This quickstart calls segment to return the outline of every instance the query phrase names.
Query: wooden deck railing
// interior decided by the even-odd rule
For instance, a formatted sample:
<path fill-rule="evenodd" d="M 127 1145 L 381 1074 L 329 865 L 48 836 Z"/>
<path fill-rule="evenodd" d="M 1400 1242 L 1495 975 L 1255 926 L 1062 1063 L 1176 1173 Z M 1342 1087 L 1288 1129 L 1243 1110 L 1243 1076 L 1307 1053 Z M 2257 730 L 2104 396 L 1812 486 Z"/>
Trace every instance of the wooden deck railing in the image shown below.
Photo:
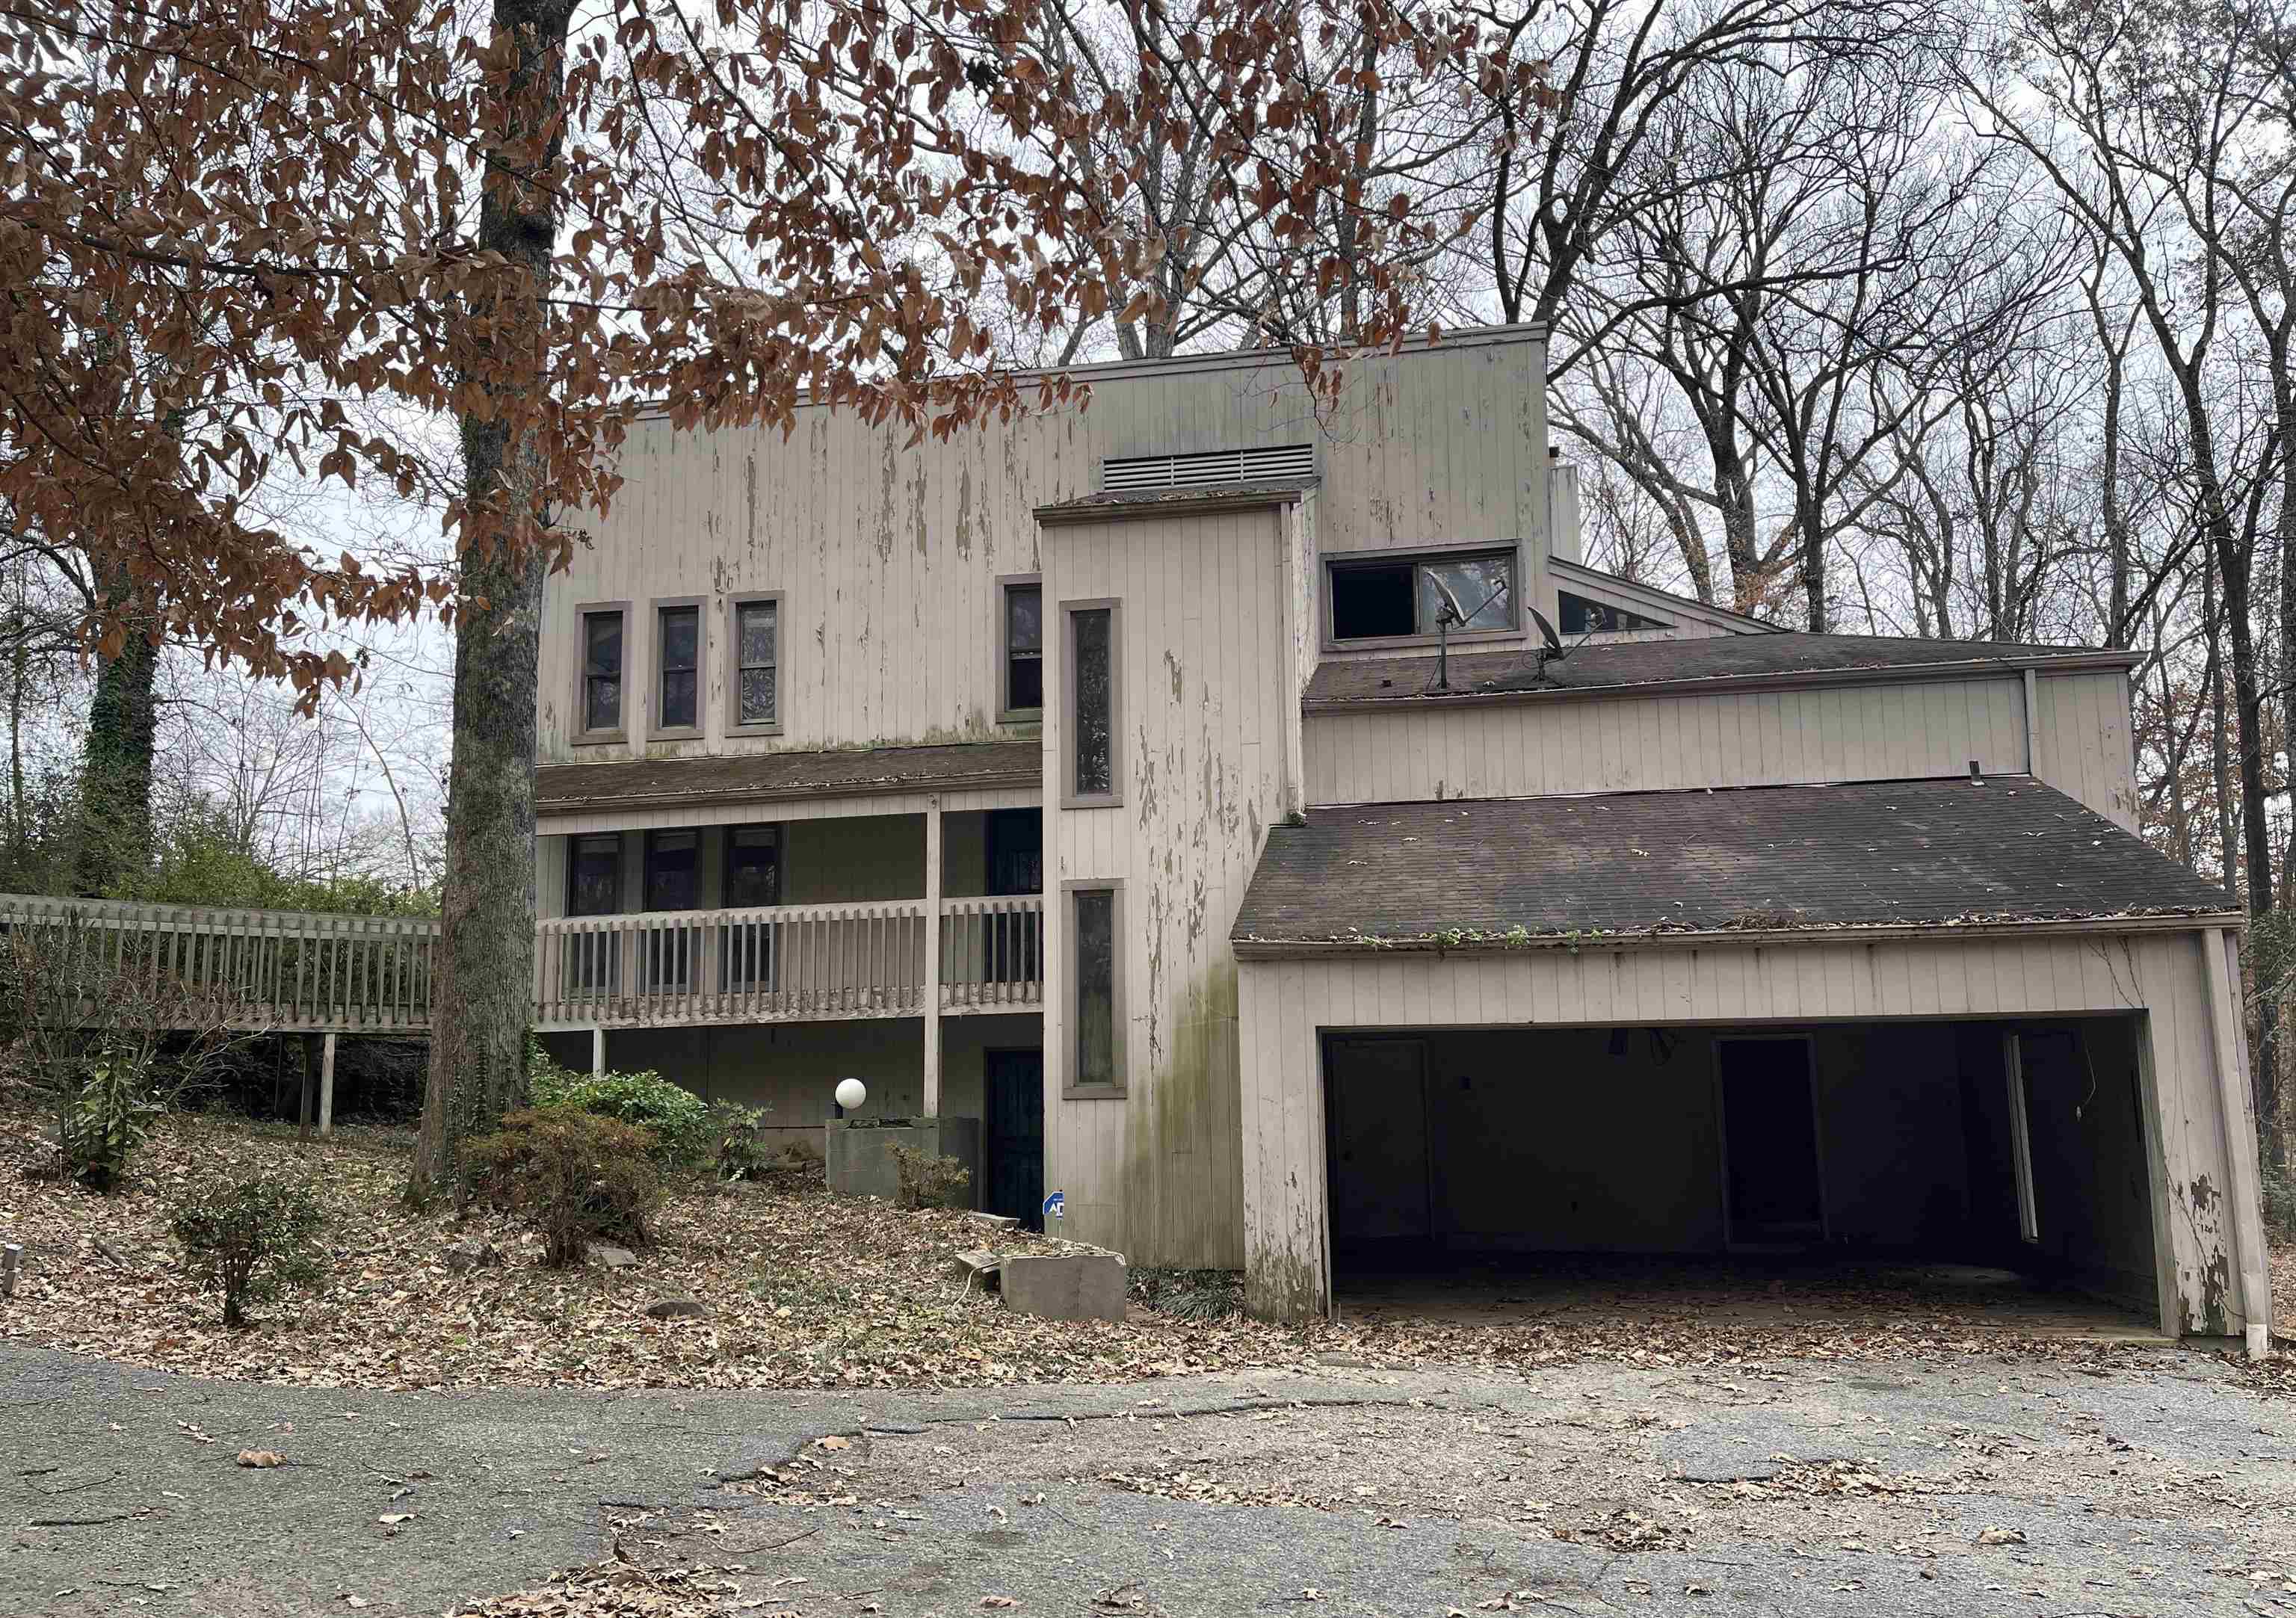
<path fill-rule="evenodd" d="M 545 920 L 537 924 L 534 1012 L 538 1026 L 661 1025 L 920 1015 L 925 1002 L 928 907 L 916 900 L 633 914 Z M 36 948 L 63 953 L 58 969 L 94 985 L 129 973 L 148 987 L 166 981 L 200 1018 L 235 1026 L 315 1032 L 418 1031 L 430 1025 L 438 935 L 436 921 L 0 895 L 0 930 L 37 929 Z M 944 899 L 940 924 L 940 1010 L 949 1013 L 1032 1009 L 1043 1003 L 1043 899 L 1029 896 Z"/>
<path fill-rule="evenodd" d="M 430 1024 L 438 924 L 433 920 L 165 905 L 0 894 L 0 927 L 50 955 L 44 974 L 55 982 L 84 985 L 92 1002 L 114 983 L 154 996 L 164 988 L 191 1018 L 232 1027 L 301 1031 L 414 1031 Z M 104 1006 L 91 1002 L 76 1014 L 100 1021 Z"/>

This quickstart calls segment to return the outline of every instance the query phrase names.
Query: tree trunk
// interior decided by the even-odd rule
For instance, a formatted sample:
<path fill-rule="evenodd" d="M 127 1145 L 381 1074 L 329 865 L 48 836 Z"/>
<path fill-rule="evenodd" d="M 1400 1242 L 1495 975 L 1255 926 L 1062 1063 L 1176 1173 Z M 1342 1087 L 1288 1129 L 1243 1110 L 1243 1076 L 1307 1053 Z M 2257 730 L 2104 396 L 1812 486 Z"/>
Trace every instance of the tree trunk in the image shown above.
<path fill-rule="evenodd" d="M 418 1197 L 452 1186 L 463 1142 L 525 1099 L 534 951 L 534 845 L 538 624 L 545 565 L 541 556 L 514 561 L 500 546 L 477 545 L 465 552 L 462 575 L 439 952 L 424 1109 L 416 1146 L 412 1189 Z M 517 67 L 501 92 L 517 110 L 505 124 L 513 139 L 526 139 L 562 111 L 570 0 L 494 0 L 494 27 L 517 39 Z M 557 225 L 554 198 L 492 162 L 482 205 L 478 244 L 533 271 L 535 297 L 547 291 Z M 502 496 L 512 511 L 532 500 L 533 483 L 521 450 L 497 417 L 467 415 L 460 424 L 469 506 Z M 554 136 L 542 159 L 545 168 L 555 162 L 560 144 Z"/>
<path fill-rule="evenodd" d="M 2210 710 L 2210 735 L 2221 880 L 2229 899 L 2237 906 L 2239 865 L 2234 825 L 2228 735 L 2229 730 L 2222 674 L 2222 618 L 2217 601 L 2215 557 L 2212 553 L 2206 559 L 2203 572 L 2203 617 L 2206 628 L 2206 655 L 2204 678 Z"/>
<path fill-rule="evenodd" d="M 156 713 L 157 648 L 140 634 L 130 633 L 118 655 L 102 662 L 90 708 L 80 780 L 81 827 L 76 861 L 75 887 L 82 896 L 102 896 L 149 870 L 152 841 L 152 792 Z"/>

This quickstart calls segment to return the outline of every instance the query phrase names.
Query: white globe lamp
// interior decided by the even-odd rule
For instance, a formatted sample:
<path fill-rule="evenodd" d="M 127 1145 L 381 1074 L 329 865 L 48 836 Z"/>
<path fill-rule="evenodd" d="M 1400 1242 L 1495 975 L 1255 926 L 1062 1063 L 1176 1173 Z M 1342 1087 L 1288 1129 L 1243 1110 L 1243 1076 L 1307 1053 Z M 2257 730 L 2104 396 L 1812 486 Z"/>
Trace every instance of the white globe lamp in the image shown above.
<path fill-rule="evenodd" d="M 837 1105 L 849 1113 L 857 1111 L 865 1102 L 867 1093 L 865 1086 L 858 1079 L 848 1078 L 840 1081 L 835 1088 L 834 1096 Z"/>

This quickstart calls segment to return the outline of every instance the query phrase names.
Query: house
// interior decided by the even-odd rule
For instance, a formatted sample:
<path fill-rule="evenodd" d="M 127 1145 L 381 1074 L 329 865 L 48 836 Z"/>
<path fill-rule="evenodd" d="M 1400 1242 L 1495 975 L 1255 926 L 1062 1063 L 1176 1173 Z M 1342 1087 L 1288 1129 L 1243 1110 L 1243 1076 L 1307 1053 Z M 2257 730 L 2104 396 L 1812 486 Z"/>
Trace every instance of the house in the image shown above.
<path fill-rule="evenodd" d="M 1242 1268 L 1255 1308 L 1291 1318 L 1331 1309 L 1361 1266 L 1405 1249 L 1687 1253 L 1820 1247 L 2014 1263 L 2071 1279 L 2185 1334 L 2258 1339 L 2268 1322 L 2232 906 L 2138 840 L 2126 653 L 1789 633 L 1594 571 L 1578 560 L 1573 480 L 1548 447 L 1542 333 L 1510 326 L 1357 363 L 1337 400 L 1312 398 L 1283 355 L 1204 357 L 1087 368 L 1089 407 L 991 423 L 939 442 L 808 408 L 791 432 L 639 430 L 619 499 L 546 596 L 539 688 L 537 1024 L 567 1060 L 658 1068 L 709 1096 L 770 1105 L 775 1128 L 818 1132 L 839 1078 L 864 1079 L 873 1112 L 980 1120 L 984 1203 L 1023 1214 L 1059 1191 L 1065 1232 L 1154 1264 Z"/>

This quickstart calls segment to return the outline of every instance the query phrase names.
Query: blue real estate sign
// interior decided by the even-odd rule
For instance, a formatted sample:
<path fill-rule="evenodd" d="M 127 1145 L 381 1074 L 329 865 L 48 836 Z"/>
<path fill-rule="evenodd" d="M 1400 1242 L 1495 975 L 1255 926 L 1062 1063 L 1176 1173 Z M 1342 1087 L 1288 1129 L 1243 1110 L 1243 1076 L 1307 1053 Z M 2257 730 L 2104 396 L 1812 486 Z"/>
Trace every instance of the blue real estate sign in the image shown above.
<path fill-rule="evenodd" d="M 1055 1190 L 1044 1199 L 1043 1211 L 1046 1219 L 1058 1220 L 1064 1218 L 1065 1192 Z"/>

